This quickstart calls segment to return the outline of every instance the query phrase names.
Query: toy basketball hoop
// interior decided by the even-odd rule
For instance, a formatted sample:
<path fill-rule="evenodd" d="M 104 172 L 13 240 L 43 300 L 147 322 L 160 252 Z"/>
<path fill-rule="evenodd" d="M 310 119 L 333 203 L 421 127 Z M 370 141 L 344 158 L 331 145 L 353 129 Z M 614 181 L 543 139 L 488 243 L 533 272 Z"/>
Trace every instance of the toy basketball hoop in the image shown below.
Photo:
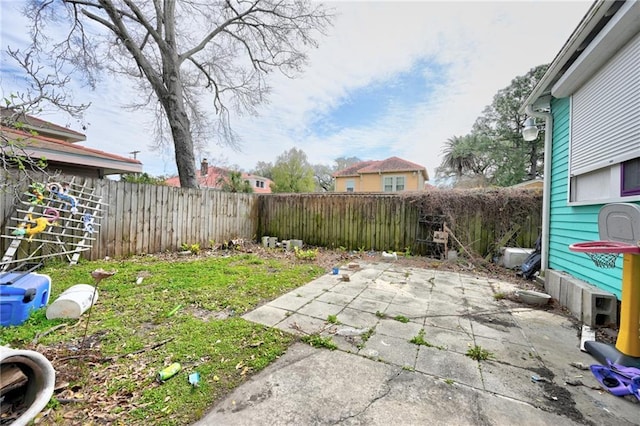
<path fill-rule="evenodd" d="M 620 253 L 640 254 L 640 246 L 630 244 L 618 241 L 591 241 L 589 242 L 575 243 L 570 245 L 569 248 L 571 251 L 584 253 L 589 256 L 596 266 L 602 268 L 615 268 L 615 263 Z"/>

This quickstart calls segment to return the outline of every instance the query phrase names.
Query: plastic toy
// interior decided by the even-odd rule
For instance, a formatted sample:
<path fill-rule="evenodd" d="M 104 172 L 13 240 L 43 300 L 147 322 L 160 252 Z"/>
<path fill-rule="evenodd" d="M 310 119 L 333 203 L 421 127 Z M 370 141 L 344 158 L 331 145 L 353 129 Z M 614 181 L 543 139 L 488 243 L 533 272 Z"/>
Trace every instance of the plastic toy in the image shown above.
<path fill-rule="evenodd" d="M 59 183 L 47 183 L 47 188 L 51 193 L 71 206 L 70 212 L 75 215 L 78 211 L 77 206 L 77 202 L 76 198 L 70 195 L 68 186 L 64 186 Z"/>
<path fill-rule="evenodd" d="M 46 189 L 45 185 L 41 183 L 32 183 L 30 186 L 29 202 L 34 205 L 42 205 L 44 202 L 44 193 Z"/>
<path fill-rule="evenodd" d="M 88 234 L 93 234 L 94 232 L 94 219 L 92 215 L 88 213 L 86 213 L 82 216 L 82 220 L 84 225 L 84 231 L 90 233 Z"/>
<path fill-rule="evenodd" d="M 51 225 L 55 225 L 54 221 L 49 221 L 52 220 L 48 217 L 41 217 L 34 219 L 32 214 L 28 214 L 28 221 L 37 225 L 33 226 L 29 223 L 25 227 L 25 223 L 21 223 L 12 233 L 14 235 L 25 235 L 29 236 L 28 241 L 32 241 L 33 236 L 44 231 L 47 227 Z"/>

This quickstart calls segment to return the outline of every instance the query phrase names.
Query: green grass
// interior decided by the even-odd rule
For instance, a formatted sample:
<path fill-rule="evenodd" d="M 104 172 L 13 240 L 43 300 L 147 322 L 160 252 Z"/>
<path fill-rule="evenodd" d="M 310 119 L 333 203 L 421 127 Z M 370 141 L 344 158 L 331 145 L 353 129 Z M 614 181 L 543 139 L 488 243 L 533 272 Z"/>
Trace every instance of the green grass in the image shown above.
<path fill-rule="evenodd" d="M 393 319 L 399 322 L 404 323 L 408 323 L 410 319 L 405 316 L 401 315 L 398 315 L 393 318 Z"/>
<path fill-rule="evenodd" d="M 51 301 L 70 286 L 79 283 L 93 283 L 89 273 L 98 268 L 119 270 L 114 276 L 102 281 L 98 287 L 99 298 L 91 314 L 88 335 L 99 342 L 90 364 L 81 358 L 61 363 L 65 369 L 75 366 L 76 375 L 67 379 L 77 392 L 87 395 L 102 395 L 106 398 L 117 398 L 127 402 L 118 415 L 116 423 L 169 425 L 188 424 L 200 418 L 215 401 L 281 355 L 293 340 L 292 335 L 243 320 L 240 316 L 260 304 L 298 287 L 323 274 L 325 270 L 313 264 L 290 264 L 285 260 L 263 260 L 248 253 L 224 258 L 184 259 L 169 261 L 150 256 L 114 261 L 82 262 L 76 265 L 54 264 L 38 272 L 51 276 L 52 283 Z M 30 348 L 35 337 L 43 347 L 56 348 L 70 356 L 79 354 L 67 348 L 77 347 L 84 333 L 87 313 L 79 320 L 47 320 L 43 309 L 33 313 L 27 322 L 20 326 L 0 328 L 0 344 L 9 344 L 17 348 Z M 80 414 L 83 407 L 97 413 L 101 408 L 86 404 L 54 404 L 47 421 L 63 425 L 71 420 L 62 417 L 62 410 L 74 410 Z M 173 361 L 181 363 L 184 370 L 161 385 L 155 381 L 155 373 Z M 188 373 L 199 371 L 201 378 L 199 387 L 192 389 L 187 380 Z M 141 284 L 136 284 L 137 276 L 143 272 L 147 275 Z M 215 312 L 230 315 L 224 319 L 215 319 Z M 68 324 L 47 334 L 42 333 L 64 323 Z M 165 341 L 166 343 L 154 349 L 148 347 Z M 101 358 L 116 357 L 107 361 L 94 361 Z M 125 356 L 139 350 L 144 350 L 139 354 Z"/>

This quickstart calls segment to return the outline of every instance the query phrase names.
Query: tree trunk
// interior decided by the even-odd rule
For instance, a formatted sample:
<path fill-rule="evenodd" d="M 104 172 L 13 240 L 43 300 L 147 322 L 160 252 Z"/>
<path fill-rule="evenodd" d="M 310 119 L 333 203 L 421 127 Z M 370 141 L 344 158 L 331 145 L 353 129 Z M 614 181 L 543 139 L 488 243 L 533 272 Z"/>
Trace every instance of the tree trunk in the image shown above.
<path fill-rule="evenodd" d="M 190 129 L 190 122 L 185 109 L 184 92 L 180 71 L 180 62 L 177 51 L 175 21 L 175 0 L 165 0 L 165 38 L 166 46 L 161 50 L 163 67 L 162 72 L 163 83 L 166 88 L 165 97 L 161 96 L 161 90 L 156 90 L 167 116 L 168 121 L 173 137 L 176 162 L 181 188 L 198 188 L 195 159 L 192 136 Z"/>
<path fill-rule="evenodd" d="M 189 119 L 186 113 L 182 96 L 177 94 L 170 88 L 171 95 L 169 99 L 161 101 L 167 115 L 167 119 L 171 129 L 174 145 L 175 158 L 181 187 L 186 188 L 198 188 L 198 182 L 196 176 L 196 171 L 194 151 Z"/>

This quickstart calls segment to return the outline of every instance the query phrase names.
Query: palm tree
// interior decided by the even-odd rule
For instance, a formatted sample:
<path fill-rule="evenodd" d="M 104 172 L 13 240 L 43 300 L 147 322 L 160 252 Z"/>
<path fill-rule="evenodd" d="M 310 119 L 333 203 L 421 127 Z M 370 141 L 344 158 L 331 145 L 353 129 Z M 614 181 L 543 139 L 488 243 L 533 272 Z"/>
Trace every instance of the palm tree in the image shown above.
<path fill-rule="evenodd" d="M 442 163 L 443 168 L 454 171 L 459 178 L 465 173 L 464 172 L 473 170 L 476 162 L 476 157 L 472 150 L 473 148 L 469 143 L 472 136 L 467 134 L 466 136 L 454 136 L 449 138 L 445 143 L 445 147 L 443 151 L 444 155 Z"/>

